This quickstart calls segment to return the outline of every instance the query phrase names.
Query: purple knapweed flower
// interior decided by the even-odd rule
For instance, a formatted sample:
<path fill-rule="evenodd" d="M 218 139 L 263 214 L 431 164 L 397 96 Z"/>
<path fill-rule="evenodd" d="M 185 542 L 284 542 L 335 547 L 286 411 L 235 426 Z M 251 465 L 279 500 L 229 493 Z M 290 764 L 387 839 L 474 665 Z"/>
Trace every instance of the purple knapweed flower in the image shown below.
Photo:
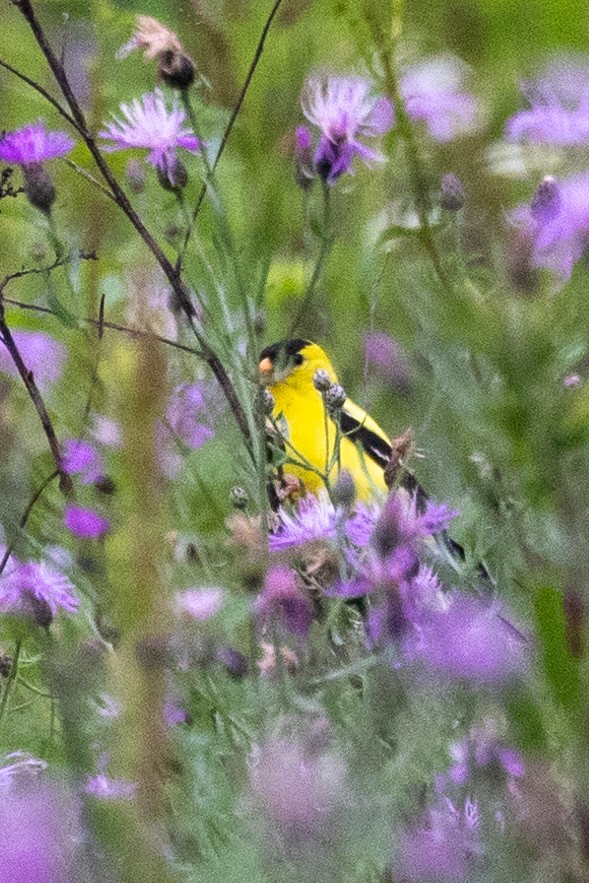
<path fill-rule="evenodd" d="M 426 823 L 408 830 L 402 839 L 401 849 L 397 869 L 402 878 L 413 883 L 451 881 L 458 883 L 466 879 L 473 861 L 483 853 L 479 827 L 480 823 L 477 803 L 467 798 L 462 809 L 458 809 L 448 798 L 443 798 L 437 805 L 430 809 Z"/>
<path fill-rule="evenodd" d="M 270 739 L 255 748 L 250 764 L 250 794 L 255 812 L 270 823 L 274 840 L 276 832 L 286 845 L 295 845 L 318 834 L 325 835 L 329 822 L 346 797 L 347 785 L 346 780 L 347 770 L 345 762 L 335 752 L 302 743 L 300 739 L 291 737 Z"/>
<path fill-rule="evenodd" d="M 33 374 L 36 382 L 41 391 L 47 391 L 61 376 L 67 357 L 67 351 L 64 345 L 44 332 L 23 330 L 17 329 L 11 333 L 26 366 Z M 18 372 L 6 348 L 0 344 L 0 371 L 18 378 Z"/>
<path fill-rule="evenodd" d="M 377 137 L 389 131 L 394 121 L 393 107 L 389 99 L 383 96 L 373 96 L 371 80 L 355 76 L 313 77 L 306 83 L 301 100 L 303 112 L 307 119 L 320 130 L 320 138 L 314 156 L 314 162 L 318 174 L 328 185 L 332 185 L 344 173 L 353 173 L 353 161 L 356 156 L 367 165 L 385 160 L 380 152 L 366 146 L 361 139 Z"/>
<path fill-rule="evenodd" d="M 73 586 L 66 576 L 44 562 L 29 561 L 25 563 L 19 563 L 0 578 L 0 612 L 30 615 L 47 625 L 60 609 L 70 613 L 76 612 L 80 603 Z"/>
<path fill-rule="evenodd" d="M 63 442 L 62 465 L 64 470 L 69 474 L 77 475 L 81 484 L 91 484 L 97 481 L 104 473 L 103 463 L 99 452 L 95 446 L 82 439 L 68 439 Z"/>
<path fill-rule="evenodd" d="M 265 623 L 282 619 L 288 630 L 294 634 L 303 637 L 308 634 L 313 618 L 313 611 L 311 602 L 297 583 L 295 572 L 290 568 L 282 566 L 276 566 L 270 568 L 266 576 L 264 587 L 254 603 L 254 610 L 257 616 Z"/>
<path fill-rule="evenodd" d="M 550 179 L 543 181 L 529 206 L 521 205 L 514 210 L 509 217 L 511 224 L 523 231 L 532 243 L 531 263 L 533 267 L 552 270 L 564 282 L 569 279 L 576 263 L 587 254 L 589 247 L 589 172 L 585 172 L 556 183 Z"/>
<path fill-rule="evenodd" d="M 42 164 L 47 160 L 62 156 L 70 152 L 74 145 L 73 141 L 66 133 L 59 131 L 47 132 L 44 123 L 41 119 L 38 123 L 32 124 L 15 131 L 0 135 L 0 160 L 12 164 L 16 164 L 21 167 L 24 180 L 24 192 L 29 202 L 38 209 L 49 216 L 56 197 L 56 191 L 52 181 Z"/>
<path fill-rule="evenodd" d="M 316 540 L 331 540 L 335 538 L 336 532 L 336 514 L 335 509 L 326 492 L 320 492 L 317 497 L 310 495 L 301 499 L 292 514 L 281 508 L 279 512 L 280 525 L 275 533 L 269 535 L 269 548 L 271 552 L 277 552 L 293 547 L 300 546 Z"/>
<path fill-rule="evenodd" d="M 458 136 L 474 132 L 480 127 L 481 115 L 479 104 L 472 94 L 464 89 L 463 84 L 469 68 L 463 61 L 452 55 L 445 55 L 424 60 L 405 69 L 400 79 L 399 90 L 408 116 L 415 122 L 424 122 L 431 136 L 441 142 L 449 141 Z"/>
<path fill-rule="evenodd" d="M 182 592 L 178 597 L 178 610 L 186 614 L 199 621 L 205 621 L 209 619 L 218 612 L 224 602 L 225 594 L 223 590 L 219 588 L 212 588 L 208 589 L 192 589 Z"/>
<path fill-rule="evenodd" d="M 109 530 L 110 524 L 109 520 L 93 510 L 73 503 L 65 506 L 64 523 L 67 529 L 77 536 L 83 538 L 99 538 Z"/>
<path fill-rule="evenodd" d="M 422 620 L 415 635 L 410 638 L 406 649 L 409 657 L 414 656 L 422 660 L 429 668 L 452 679 L 462 679 L 477 683 L 499 684 L 507 681 L 524 672 L 526 662 L 524 637 L 507 621 L 502 617 L 495 606 L 490 606 L 476 599 L 463 596 L 455 596 L 447 609 L 432 614 Z"/>
<path fill-rule="evenodd" d="M 536 144 L 547 144 L 563 146 L 587 146 L 589 142 L 589 60 L 563 57 L 550 63 L 536 79 L 522 83 L 521 88 L 530 105 L 529 109 L 518 112 L 506 122 L 506 136 L 513 141 L 524 141 Z"/>
<path fill-rule="evenodd" d="M 74 142 L 67 133 L 60 131 L 46 131 L 44 120 L 40 120 L 36 123 L 30 124 L 20 129 L 0 135 L 0 160 L 8 164 L 24 166 L 38 165 L 48 160 L 66 155 L 74 148 Z"/>
<path fill-rule="evenodd" d="M 364 339 L 366 366 L 369 372 L 392 384 L 394 388 L 401 392 L 406 393 L 410 387 L 411 377 L 411 371 L 409 363 L 399 343 L 387 333 L 382 331 L 366 332 Z"/>
<path fill-rule="evenodd" d="M 199 153 L 201 144 L 190 128 L 186 126 L 186 113 L 175 97 L 169 108 L 161 90 L 157 89 L 152 93 L 147 93 L 139 100 L 135 99 L 131 104 L 121 104 L 121 109 L 124 119 L 113 115 L 113 120 L 99 136 L 113 143 L 102 144 L 102 149 L 108 152 L 113 152 L 127 149 L 140 148 L 150 150 L 146 160 L 174 185 L 176 180 L 176 171 L 178 167 L 177 150 L 181 148 L 192 153 Z"/>
<path fill-rule="evenodd" d="M 168 406 L 166 414 L 167 423 L 178 438 L 190 449 L 198 449 L 215 436 L 214 430 L 204 421 L 210 418 L 210 409 L 205 395 L 206 391 L 204 383 L 197 382 L 195 383 L 182 383 L 173 390 Z"/>
<path fill-rule="evenodd" d="M 12 789 L 8 798 L 0 801 L 0 880 L 9 883 L 69 883 L 84 873 L 83 844 L 85 836 L 81 825 L 79 800 L 63 787 L 46 781 L 25 783 Z"/>

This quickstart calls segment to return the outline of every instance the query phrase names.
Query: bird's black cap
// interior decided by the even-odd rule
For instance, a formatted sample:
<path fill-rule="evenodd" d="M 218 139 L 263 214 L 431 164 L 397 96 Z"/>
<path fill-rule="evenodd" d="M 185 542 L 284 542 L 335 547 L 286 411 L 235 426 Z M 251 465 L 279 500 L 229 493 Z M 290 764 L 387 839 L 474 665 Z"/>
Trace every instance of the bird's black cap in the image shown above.
<path fill-rule="evenodd" d="M 286 339 L 277 342 L 265 348 L 260 355 L 260 361 L 267 357 L 273 364 L 280 353 L 283 353 L 287 356 L 293 356 L 301 352 L 306 346 L 310 345 L 310 341 L 300 338 L 290 340 Z"/>

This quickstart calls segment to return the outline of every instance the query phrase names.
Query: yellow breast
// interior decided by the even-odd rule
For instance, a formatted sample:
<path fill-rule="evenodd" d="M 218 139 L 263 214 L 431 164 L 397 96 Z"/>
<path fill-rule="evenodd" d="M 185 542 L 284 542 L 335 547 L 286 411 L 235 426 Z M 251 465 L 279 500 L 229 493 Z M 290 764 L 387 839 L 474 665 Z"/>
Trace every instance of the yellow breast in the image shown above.
<path fill-rule="evenodd" d="M 286 464 L 285 470 L 303 481 L 310 492 L 317 493 L 326 486 L 323 476 L 329 472 L 329 483 L 333 482 L 340 468 L 348 470 L 355 480 L 357 496 L 361 499 L 368 499 L 377 491 L 387 491 L 382 468 L 364 454 L 361 448 L 345 437 L 340 439 L 339 460 L 334 463 L 334 451 L 336 443 L 336 427 L 332 420 L 327 416 L 320 393 L 307 383 L 299 385 L 295 382 L 281 382 L 269 388 L 275 399 L 274 418 L 279 421 L 282 417 L 286 443 L 286 454 L 295 462 Z"/>

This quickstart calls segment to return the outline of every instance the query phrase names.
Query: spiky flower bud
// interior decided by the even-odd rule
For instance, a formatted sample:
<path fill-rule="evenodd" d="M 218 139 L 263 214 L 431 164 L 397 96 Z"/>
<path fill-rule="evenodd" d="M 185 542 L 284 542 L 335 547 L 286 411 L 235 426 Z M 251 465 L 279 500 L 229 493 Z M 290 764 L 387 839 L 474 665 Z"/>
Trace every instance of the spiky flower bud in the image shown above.
<path fill-rule="evenodd" d="M 326 408 L 331 413 L 339 412 L 342 408 L 346 399 L 346 393 L 342 386 L 338 384 L 332 384 L 326 392 L 323 395 Z"/>
<path fill-rule="evenodd" d="M 188 182 L 188 173 L 186 167 L 175 157 L 173 162 L 164 167 L 158 166 L 156 170 L 159 183 L 162 188 L 166 190 L 178 193 L 182 191 L 186 186 Z"/>
<path fill-rule="evenodd" d="M 312 144 L 312 136 L 306 126 L 297 127 L 296 134 L 295 161 L 295 179 L 298 186 L 303 190 L 308 190 L 314 183 L 316 177 L 314 168 Z"/>
<path fill-rule="evenodd" d="M 136 158 L 132 158 L 127 163 L 125 171 L 126 180 L 129 188 L 133 193 L 138 194 L 144 191 L 146 179 L 145 169 L 141 162 Z"/>
<path fill-rule="evenodd" d="M 442 178 L 441 183 L 440 204 L 443 209 L 450 212 L 456 212 L 463 208 L 465 200 L 465 194 L 463 185 L 459 177 L 453 173 L 447 173 Z"/>
<path fill-rule="evenodd" d="M 34 163 L 32 164 L 23 166 L 23 173 L 25 181 L 25 194 L 30 204 L 38 209 L 48 216 L 55 201 L 56 197 L 56 190 L 48 174 L 41 163 Z"/>
<path fill-rule="evenodd" d="M 330 388 L 332 384 L 329 376 L 327 372 L 322 369 L 318 369 L 315 373 L 313 378 L 313 382 L 316 389 L 320 392 L 327 392 Z"/>
<path fill-rule="evenodd" d="M 354 502 L 356 493 L 355 483 L 352 474 L 346 469 L 342 469 L 339 473 L 332 490 L 332 495 L 333 503 L 337 506 L 341 506 L 345 508 L 351 507 Z"/>
<path fill-rule="evenodd" d="M 546 222 L 551 220 L 559 214 L 561 207 L 561 197 L 560 190 L 556 181 L 553 176 L 546 176 L 542 181 L 536 191 L 531 201 L 530 210 L 534 219 L 540 222 Z"/>
<path fill-rule="evenodd" d="M 230 502 L 237 510 L 245 510 L 249 500 L 247 492 L 241 487 L 235 486 L 230 489 Z"/>

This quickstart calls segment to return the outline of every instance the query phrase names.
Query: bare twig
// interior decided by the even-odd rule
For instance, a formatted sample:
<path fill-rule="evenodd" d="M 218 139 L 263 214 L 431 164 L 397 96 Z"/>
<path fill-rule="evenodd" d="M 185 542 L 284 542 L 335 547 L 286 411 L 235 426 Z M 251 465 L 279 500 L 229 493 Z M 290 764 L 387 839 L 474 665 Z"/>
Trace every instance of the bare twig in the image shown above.
<path fill-rule="evenodd" d="M 0 338 L 6 347 L 13 362 L 23 382 L 37 413 L 47 439 L 60 479 L 60 490 L 67 495 L 73 493 L 73 486 L 71 478 L 63 467 L 60 448 L 54 428 L 39 390 L 34 379 L 33 372 L 28 369 L 24 362 L 18 347 L 6 322 L 3 304 L 0 300 Z"/>
<path fill-rule="evenodd" d="M 53 263 L 47 266 L 30 268 L 24 268 L 19 271 L 6 275 L 0 284 L 0 300 L 3 299 L 3 294 L 5 289 L 9 283 L 17 279 L 32 275 L 44 275 L 74 260 L 74 255 L 63 255 L 57 257 Z M 93 252 L 88 252 L 80 251 L 76 256 L 81 260 L 97 260 L 97 255 Z"/>
<path fill-rule="evenodd" d="M 161 343 L 190 354 L 202 357 L 202 353 L 198 349 L 180 343 L 157 334 L 117 323 L 108 321 L 104 319 L 101 326 L 105 329 L 112 330 L 127 334 L 132 337 L 147 338 L 159 341 Z M 3 297 L 4 303 L 19 309 L 26 310 L 52 316 L 56 315 L 54 311 L 50 308 L 39 305 L 26 303 L 9 297 Z M 95 326 L 99 326 L 100 320 L 89 317 L 85 317 L 81 321 L 87 324 Z"/>
<path fill-rule="evenodd" d="M 237 422 L 243 437 L 251 454 L 251 434 L 246 416 L 226 369 L 195 323 L 193 306 L 186 287 L 181 277 L 133 207 L 102 154 L 87 125 L 85 117 L 72 89 L 63 65 L 51 46 L 37 17 L 31 0 L 11 0 L 26 19 L 64 97 L 71 113 L 77 130 L 84 141 L 102 176 L 107 183 L 119 208 L 123 211 L 151 252 L 167 278 L 185 315 L 190 327 L 200 346 L 202 357 L 208 364 L 221 387 Z"/>
<path fill-rule="evenodd" d="M 254 74 L 261 58 L 268 33 L 275 17 L 283 0 L 275 0 L 263 28 L 253 57 L 241 90 L 229 120 L 223 134 L 219 148 L 211 167 L 211 178 L 214 173 L 223 154 L 232 131 L 234 124 L 241 109 Z M 191 221 L 186 231 L 185 238 L 176 265 L 176 270 L 179 271 L 200 210 L 206 194 L 209 182 L 205 181 L 200 191 L 192 214 Z"/>
<path fill-rule="evenodd" d="M 50 93 L 33 80 L 13 66 L 0 58 L 0 66 L 14 75 L 36 91 L 55 108 L 66 121 L 75 129 L 79 131 L 77 124 L 73 118 L 59 103 Z"/>

